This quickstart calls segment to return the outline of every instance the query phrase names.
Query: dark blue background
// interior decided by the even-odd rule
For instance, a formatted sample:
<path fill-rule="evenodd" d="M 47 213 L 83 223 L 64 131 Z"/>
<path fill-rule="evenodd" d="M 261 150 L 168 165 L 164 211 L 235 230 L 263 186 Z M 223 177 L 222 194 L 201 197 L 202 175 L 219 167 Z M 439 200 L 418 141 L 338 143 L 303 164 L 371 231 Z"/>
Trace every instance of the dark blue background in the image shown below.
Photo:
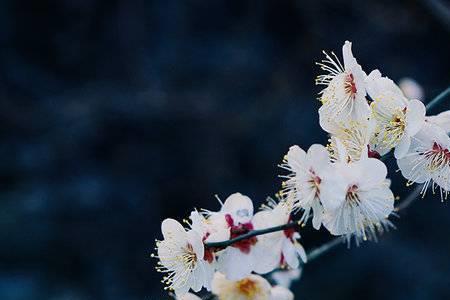
<path fill-rule="evenodd" d="M 327 136 L 319 127 L 317 110 L 319 106 L 314 78 L 320 72 L 314 63 L 322 58 L 321 49 L 339 51 L 345 39 L 353 41 L 353 51 L 366 71 L 377 68 L 395 80 L 408 76 L 415 78 L 424 88 L 428 100 L 450 84 L 450 20 L 443 9 L 435 8 L 439 1 L 267 1 L 219 0 L 152 1 L 136 0 L 111 1 L 65 0 L 43 1 L 17 0 L 0 2 L 0 300 L 167 299 L 150 255 L 156 238 L 160 238 L 160 222 L 167 217 L 184 218 L 194 206 L 218 210 L 214 194 L 224 197 L 238 190 L 259 202 L 278 191 L 280 185 L 278 164 L 291 144 L 307 147 L 313 143 L 326 143 Z M 348 250 L 343 247 L 306 266 L 302 279 L 294 288 L 298 299 L 448 299 L 450 295 L 450 206 L 431 195 L 418 201 L 395 221 L 398 229 L 382 237 L 380 243 L 370 243 Z M 329 239 L 327 234 L 308 227 L 302 233 L 304 246 L 309 249 Z M 391 167 L 396 195 L 405 196 L 408 191 L 394 163 Z M 449 109 L 449 101 L 439 109 Z"/>

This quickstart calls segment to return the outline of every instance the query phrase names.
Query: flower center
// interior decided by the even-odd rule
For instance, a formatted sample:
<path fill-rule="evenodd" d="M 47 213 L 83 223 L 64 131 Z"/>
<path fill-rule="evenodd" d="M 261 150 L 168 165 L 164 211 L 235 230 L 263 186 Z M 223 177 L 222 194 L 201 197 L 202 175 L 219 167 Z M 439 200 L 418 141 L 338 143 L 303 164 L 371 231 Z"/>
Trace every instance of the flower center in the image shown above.
<path fill-rule="evenodd" d="M 237 288 L 241 294 L 246 296 L 249 299 L 254 299 L 254 297 L 258 294 L 259 290 L 257 283 L 252 280 L 248 278 L 246 278 L 241 280 L 236 283 Z"/>
<path fill-rule="evenodd" d="M 310 169 L 311 178 L 310 178 L 309 182 L 311 186 L 311 188 L 316 190 L 316 197 L 318 197 L 320 193 L 320 189 L 319 189 L 321 182 L 321 178 L 315 174 L 314 170 Z"/>
<path fill-rule="evenodd" d="M 372 150 L 370 149 L 370 145 L 367 145 L 368 149 L 368 156 L 369 158 L 373 158 L 380 159 L 381 157 L 380 153 L 374 150 Z"/>
<path fill-rule="evenodd" d="M 291 227 L 290 228 L 284 229 L 283 232 L 286 237 L 287 238 L 291 240 L 292 241 L 293 241 L 293 237 L 296 232 L 295 228 Z M 288 223 L 290 223 L 292 221 L 292 217 L 290 216 L 289 215 Z"/>
<path fill-rule="evenodd" d="M 403 136 L 406 126 L 406 108 L 403 108 L 394 113 L 389 121 L 385 123 L 384 132 L 382 138 L 384 146 L 390 148 L 394 147 Z"/>
<path fill-rule="evenodd" d="M 193 249 L 192 245 L 188 243 L 186 246 L 185 251 L 181 257 L 180 257 L 183 262 L 187 268 L 192 270 L 197 262 L 197 256 Z"/>
<path fill-rule="evenodd" d="M 204 247 L 204 260 L 211 264 L 214 260 L 215 256 L 215 251 L 216 249 L 212 247 Z M 203 238 L 202 241 L 204 242 L 210 235 L 210 233 L 208 231 Z"/>
<path fill-rule="evenodd" d="M 427 166 L 430 171 L 434 171 L 446 166 L 450 166 L 450 150 L 442 147 L 441 145 L 435 142 L 434 143 L 432 149 L 424 153 L 425 157 L 429 160 Z"/>
<path fill-rule="evenodd" d="M 351 204 L 358 204 L 359 202 L 359 197 L 357 193 L 358 189 L 358 186 L 355 184 L 354 184 L 348 188 L 346 196 L 346 200 Z"/>
<path fill-rule="evenodd" d="M 345 83 L 344 84 L 345 88 L 345 92 L 350 95 L 354 98 L 356 94 L 357 90 L 353 74 L 348 74 L 345 79 Z"/>
<path fill-rule="evenodd" d="M 231 215 L 227 214 L 225 217 L 227 223 L 230 228 L 230 238 L 233 239 L 247 233 L 252 230 L 254 228 L 252 223 L 251 222 L 245 223 L 240 223 L 237 225 L 234 224 L 234 221 Z M 252 237 L 235 243 L 230 246 L 237 248 L 242 252 L 247 254 L 250 253 L 250 250 L 252 246 L 256 244 L 257 240 L 257 238 L 256 237 Z"/>

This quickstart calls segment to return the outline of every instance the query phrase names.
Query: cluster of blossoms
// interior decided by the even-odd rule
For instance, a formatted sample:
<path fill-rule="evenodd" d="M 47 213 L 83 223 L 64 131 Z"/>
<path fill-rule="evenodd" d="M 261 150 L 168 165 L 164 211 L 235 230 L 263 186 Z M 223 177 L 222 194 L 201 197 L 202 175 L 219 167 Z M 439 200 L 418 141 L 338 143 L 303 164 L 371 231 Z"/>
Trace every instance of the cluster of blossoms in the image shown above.
<path fill-rule="evenodd" d="M 313 228 L 318 230 L 323 226 L 331 235 L 343 237 L 349 244 L 353 239 L 357 244 L 368 239 L 376 239 L 377 235 L 393 226 L 388 218 L 395 213 L 394 197 L 382 158 L 393 150 L 398 166 L 408 185 L 414 183 L 423 183 L 422 195 L 430 186 L 434 192 L 438 188 L 442 200 L 447 199 L 450 189 L 450 110 L 435 116 L 426 116 L 426 108 L 421 101 L 407 98 L 396 84 L 376 70 L 366 74 L 353 56 L 350 41 L 343 45 L 343 64 L 334 53 L 325 55 L 325 59 L 318 65 L 327 73 L 317 77 L 317 84 L 326 86 L 319 94 L 322 105 L 319 110 L 320 125 L 330 136 L 328 145 L 313 145 L 306 151 L 295 145 L 290 148 L 280 167 L 285 170 L 283 187 L 275 201 L 271 199 L 255 214 L 252 199 L 239 193 L 232 194 L 224 201 L 218 211 L 194 210 L 184 226 L 174 219 L 167 219 L 162 222 L 163 240 L 157 242 L 158 271 L 165 273 L 163 281 L 179 300 L 201 299 L 188 291 L 199 292 L 203 287 L 221 300 L 232 299 L 282 300 L 294 299 L 293 295 L 282 282 L 283 274 L 274 280 L 278 285 L 273 286 L 260 275 L 273 274 L 277 270 L 297 270 L 309 258 L 300 243 L 299 229 L 311 220 Z"/>
<path fill-rule="evenodd" d="M 266 274 L 280 267 L 298 268 L 301 260 L 306 263 L 306 253 L 298 241 L 300 237 L 295 228 L 298 224 L 290 220 L 294 207 L 294 202 L 289 199 L 284 199 L 278 202 L 272 200 L 260 211 L 255 214 L 253 204 L 249 197 L 236 193 L 229 196 L 221 206 L 220 211 L 193 211 L 187 221 L 188 229 L 184 228 L 180 223 L 172 219 L 163 220 L 162 226 L 163 240 L 157 242 L 157 257 L 160 261 L 157 269 L 166 274 L 163 280 L 175 293 L 179 298 L 191 289 L 196 292 L 204 288 L 218 295 L 220 299 L 241 299 L 239 295 L 242 294 L 242 299 L 271 299 L 275 300 L 292 299 L 283 295 L 291 295 L 289 291 L 279 286 L 273 287 L 263 278 L 251 273 Z M 275 227 L 284 225 L 285 229 L 259 236 L 245 237 L 251 231 Z M 225 247 L 221 246 L 215 247 L 214 243 L 242 237 L 244 238 Z"/>

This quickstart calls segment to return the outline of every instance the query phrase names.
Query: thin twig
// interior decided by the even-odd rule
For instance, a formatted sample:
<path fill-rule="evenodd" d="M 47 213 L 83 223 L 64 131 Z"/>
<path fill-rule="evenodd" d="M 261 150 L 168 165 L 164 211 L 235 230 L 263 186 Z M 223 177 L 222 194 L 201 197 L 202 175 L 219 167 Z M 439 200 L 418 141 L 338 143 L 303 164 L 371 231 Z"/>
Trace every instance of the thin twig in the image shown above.
<path fill-rule="evenodd" d="M 217 242 L 205 243 L 205 247 L 214 248 L 222 248 L 226 247 L 243 240 L 249 239 L 249 238 L 274 232 L 280 231 L 291 228 L 297 227 L 301 226 L 296 222 L 289 222 L 289 223 L 282 225 L 277 226 L 259 230 L 252 230 L 245 234 L 244 234 L 232 239 L 220 242 Z"/>
<path fill-rule="evenodd" d="M 343 243 L 344 239 L 341 237 L 337 237 L 316 248 L 312 250 L 307 253 L 308 263 L 314 260 L 335 247 Z"/>
<path fill-rule="evenodd" d="M 450 87 L 447 88 L 447 89 L 443 91 L 439 94 L 426 105 L 427 112 L 433 108 L 441 102 L 446 97 L 450 95 Z"/>

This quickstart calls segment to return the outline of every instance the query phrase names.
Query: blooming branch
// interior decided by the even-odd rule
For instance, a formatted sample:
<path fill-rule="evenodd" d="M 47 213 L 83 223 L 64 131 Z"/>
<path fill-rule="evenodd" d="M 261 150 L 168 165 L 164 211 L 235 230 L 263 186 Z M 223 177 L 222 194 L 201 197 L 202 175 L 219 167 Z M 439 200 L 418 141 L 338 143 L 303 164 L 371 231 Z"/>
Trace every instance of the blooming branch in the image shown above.
<path fill-rule="evenodd" d="M 253 203 L 250 198 L 239 193 L 232 194 L 223 202 L 219 199 L 221 206 L 219 211 L 204 210 L 191 212 L 186 228 L 174 219 L 165 219 L 162 224 L 163 241 L 157 241 L 158 271 L 164 274 L 163 281 L 169 290 L 174 290 L 178 300 L 199 300 L 190 290 L 197 292 L 204 288 L 220 299 L 266 299 L 271 300 L 294 299 L 292 292 L 282 286 L 273 286 L 263 277 L 256 274 L 267 275 L 281 269 L 295 270 L 300 268 L 303 263 L 313 261 L 345 241 L 350 246 L 353 241 L 357 244 L 370 240 L 376 240 L 378 235 L 394 226 L 389 217 L 409 206 L 421 193 L 423 198 L 428 189 L 439 190 L 442 201 L 448 198 L 450 190 L 450 110 L 434 116 L 427 116 L 426 112 L 435 107 L 450 95 L 450 87 L 438 95 L 425 106 L 421 101 L 407 98 L 402 91 L 393 81 L 376 70 L 366 74 L 353 55 L 350 42 L 346 42 L 342 49 L 343 62 L 333 53 L 325 55 L 325 59 L 318 64 L 325 73 L 317 77 L 316 83 L 325 87 L 320 93 L 319 123 L 330 136 L 327 146 L 315 144 L 304 150 L 296 145 L 290 147 L 280 167 L 288 173 L 280 176 L 284 180 L 277 201 L 271 200 L 255 213 Z M 392 153 L 408 186 L 417 183 L 417 187 L 396 207 L 385 161 L 389 157 Z M 299 230 L 309 223 L 316 229 L 325 228 L 334 238 L 307 253 L 300 243 Z"/>

